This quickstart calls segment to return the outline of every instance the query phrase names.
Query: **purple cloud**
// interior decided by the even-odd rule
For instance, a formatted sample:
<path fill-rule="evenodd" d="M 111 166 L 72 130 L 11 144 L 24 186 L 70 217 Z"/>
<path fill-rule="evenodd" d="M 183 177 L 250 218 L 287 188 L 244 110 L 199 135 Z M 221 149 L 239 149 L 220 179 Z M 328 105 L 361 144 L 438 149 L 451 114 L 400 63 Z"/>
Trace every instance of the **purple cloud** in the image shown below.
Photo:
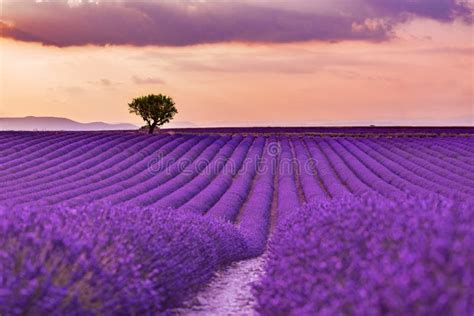
<path fill-rule="evenodd" d="M 8 38 L 12 38 L 20 41 L 29 42 L 40 42 L 45 43 L 45 41 L 39 37 L 33 35 L 26 32 L 22 31 L 19 29 L 8 23 L 2 22 L 0 19 L 0 39 L 1 37 Z"/>
<path fill-rule="evenodd" d="M 472 11 L 467 5 L 451 0 L 352 0 L 360 3 L 359 9 L 354 9 L 354 3 L 346 10 L 323 11 L 312 8 L 305 11 L 272 5 L 271 7 L 264 3 L 254 4 L 247 2 L 192 2 L 188 1 L 174 2 L 141 2 L 127 1 L 121 2 L 85 3 L 71 7 L 65 2 L 20 2 L 11 0 L 3 4 L 3 19 L 9 24 L 0 22 L 2 36 L 24 41 L 34 41 L 61 47 L 79 45 L 130 45 L 143 46 L 147 45 L 178 46 L 235 41 L 272 43 L 317 40 L 330 42 L 348 40 L 382 41 L 390 38 L 396 25 L 413 16 L 422 16 L 445 22 L 460 18 L 466 21 L 472 21 Z"/>
<path fill-rule="evenodd" d="M 445 22 L 451 22 L 457 18 L 460 18 L 469 23 L 472 23 L 472 10 L 466 2 L 461 2 L 457 0 L 365 0 L 367 4 L 376 10 L 380 14 L 388 16 L 393 16 L 397 17 L 409 15 L 414 15 L 433 19 Z"/>

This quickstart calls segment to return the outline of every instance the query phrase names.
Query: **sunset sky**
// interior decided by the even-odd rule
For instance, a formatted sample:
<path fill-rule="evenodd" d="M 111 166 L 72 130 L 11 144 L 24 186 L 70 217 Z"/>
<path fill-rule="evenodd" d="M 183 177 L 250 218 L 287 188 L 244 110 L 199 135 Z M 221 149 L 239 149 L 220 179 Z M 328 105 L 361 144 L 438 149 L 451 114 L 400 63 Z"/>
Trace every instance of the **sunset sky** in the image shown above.
<path fill-rule="evenodd" d="M 179 112 L 175 121 L 192 122 L 199 125 L 402 124 L 474 125 L 474 46 L 473 17 L 474 1 L 436 0 L 305 0 L 271 1 L 152 1 L 56 1 L 0 0 L 0 76 L 0 117 L 35 116 L 61 116 L 84 122 L 93 121 L 140 123 L 140 119 L 128 113 L 127 104 L 134 97 L 151 93 L 166 93 L 175 99 Z"/>

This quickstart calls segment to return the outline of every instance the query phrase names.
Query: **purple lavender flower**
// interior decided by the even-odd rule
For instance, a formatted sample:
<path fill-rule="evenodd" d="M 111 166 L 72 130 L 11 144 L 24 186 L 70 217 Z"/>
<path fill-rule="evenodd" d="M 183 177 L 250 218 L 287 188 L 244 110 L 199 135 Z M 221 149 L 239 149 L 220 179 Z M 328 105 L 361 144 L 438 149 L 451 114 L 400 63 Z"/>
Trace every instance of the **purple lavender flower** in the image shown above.
<path fill-rule="evenodd" d="M 398 195 L 388 198 L 372 194 L 359 197 L 348 197 L 330 202 L 314 203 L 295 211 L 280 224 L 269 245 L 270 253 L 265 276 L 260 284 L 255 286 L 255 294 L 258 300 L 257 311 L 262 315 L 464 315 L 471 315 L 474 311 L 474 203 L 454 201 L 434 196 L 414 196 Z"/>
<path fill-rule="evenodd" d="M 154 314 L 176 305 L 208 281 L 219 267 L 245 257 L 247 252 L 245 242 L 241 234 L 231 225 L 187 213 L 146 208 L 141 209 L 112 207 L 104 204 L 93 204 L 86 206 L 73 207 L 65 205 L 47 208 L 2 208 L 0 215 L 0 314 Z"/>

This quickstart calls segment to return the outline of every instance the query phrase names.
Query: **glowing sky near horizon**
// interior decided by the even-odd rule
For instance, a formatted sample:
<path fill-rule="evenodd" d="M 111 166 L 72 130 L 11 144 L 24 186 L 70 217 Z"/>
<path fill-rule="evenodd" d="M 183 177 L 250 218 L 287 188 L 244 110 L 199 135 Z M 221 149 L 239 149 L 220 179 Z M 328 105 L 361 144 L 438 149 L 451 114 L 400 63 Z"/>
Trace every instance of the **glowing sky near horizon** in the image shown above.
<path fill-rule="evenodd" d="M 408 124 L 474 125 L 474 50 L 472 16 L 473 1 L 422 0 L 258 1 L 106 1 L 22 1 L 2 0 L 1 4 L 0 25 L 0 116 L 60 116 L 82 121 L 128 122 L 140 124 L 140 120 L 128 114 L 127 103 L 134 97 L 150 93 L 166 93 L 174 98 L 180 112 L 175 120 L 204 124 L 228 123 L 269 125 L 310 123 L 329 124 L 369 123 Z"/>

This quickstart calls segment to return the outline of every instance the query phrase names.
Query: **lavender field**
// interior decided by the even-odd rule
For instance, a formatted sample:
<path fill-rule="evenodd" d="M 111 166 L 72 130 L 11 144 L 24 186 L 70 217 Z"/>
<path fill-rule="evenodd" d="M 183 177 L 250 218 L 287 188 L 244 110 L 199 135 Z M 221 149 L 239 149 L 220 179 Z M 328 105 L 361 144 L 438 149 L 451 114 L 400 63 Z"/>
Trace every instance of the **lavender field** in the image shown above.
<path fill-rule="evenodd" d="M 151 135 L 128 132 L 0 132 L 0 315 L 192 314 L 192 308 L 180 308 L 206 291 L 218 275 L 234 264 L 261 257 L 264 262 L 262 276 L 251 285 L 252 313 L 265 315 L 474 315 L 474 138 L 472 129 L 411 131 L 359 130 L 353 133 L 340 129 L 336 134 L 296 129 L 290 132 L 239 130 L 190 131 L 181 133 L 177 130 Z"/>

